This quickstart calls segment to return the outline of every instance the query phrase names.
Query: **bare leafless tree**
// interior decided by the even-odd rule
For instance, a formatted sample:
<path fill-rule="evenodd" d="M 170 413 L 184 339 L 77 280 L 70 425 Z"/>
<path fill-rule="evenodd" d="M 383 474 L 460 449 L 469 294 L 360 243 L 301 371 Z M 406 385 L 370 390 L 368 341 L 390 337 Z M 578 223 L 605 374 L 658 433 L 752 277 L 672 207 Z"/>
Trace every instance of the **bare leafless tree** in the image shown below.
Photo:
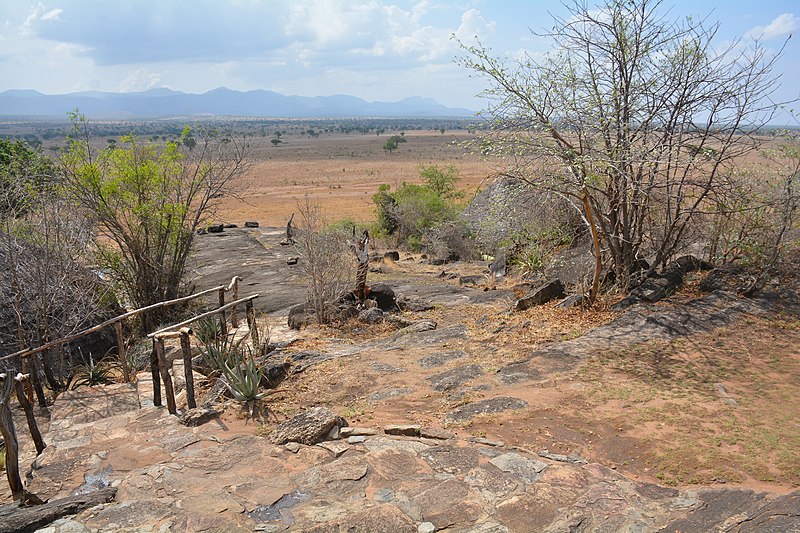
<path fill-rule="evenodd" d="M 6 273 L 0 280 L 0 294 L 3 322 L 0 335 L 6 353 L 41 345 L 83 329 L 97 319 L 103 307 L 104 290 L 97 274 L 90 269 L 88 261 L 92 254 L 92 234 L 88 220 L 74 209 L 63 196 L 55 175 L 45 177 L 28 175 L 24 171 L 6 184 L 0 199 L 2 218 L 0 253 Z M 26 358 L 20 369 L 30 373 L 40 404 L 45 402 L 44 392 L 38 374 L 43 371 L 51 390 L 62 390 L 70 372 L 67 354 L 61 348 Z M 32 186 L 37 183 L 47 186 Z M 49 172 L 55 172 L 51 165 Z"/>
<path fill-rule="evenodd" d="M 295 248 L 300 256 L 300 264 L 305 276 L 309 295 L 309 301 L 313 308 L 318 324 L 329 322 L 331 306 L 346 290 L 348 276 L 352 262 L 349 256 L 346 234 L 328 227 L 319 204 L 306 196 L 303 201 L 298 202 L 299 224 L 295 233 Z"/>
<path fill-rule="evenodd" d="M 592 299 L 596 293 L 601 251 L 608 257 L 618 279 L 627 285 L 631 269 L 644 254 L 652 259 L 651 273 L 692 241 L 693 222 L 713 194 L 732 177 L 742 156 L 759 147 L 755 132 L 773 117 L 781 104 L 772 99 L 778 84 L 773 68 L 779 54 L 770 54 L 758 41 L 747 47 L 740 40 L 719 49 L 714 39 L 718 26 L 693 17 L 674 22 L 663 17 L 662 0 L 609 0 L 596 11 L 580 0 L 569 2 L 567 18 L 555 17 L 554 30 L 544 35 L 554 43 L 553 51 L 540 60 L 530 56 L 515 62 L 493 57 L 485 47 L 463 45 L 468 54 L 460 63 L 489 80 L 491 86 L 486 92 L 488 129 L 478 142 L 482 152 L 513 161 L 501 173 L 566 198 L 579 210 L 593 234 L 598 262 Z"/>

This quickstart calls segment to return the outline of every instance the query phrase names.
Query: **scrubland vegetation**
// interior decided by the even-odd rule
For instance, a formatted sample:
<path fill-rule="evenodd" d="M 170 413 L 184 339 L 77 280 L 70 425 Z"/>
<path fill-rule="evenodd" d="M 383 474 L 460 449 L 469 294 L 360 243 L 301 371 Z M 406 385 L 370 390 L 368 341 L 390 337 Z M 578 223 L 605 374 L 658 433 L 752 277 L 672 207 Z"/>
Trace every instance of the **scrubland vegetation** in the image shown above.
<path fill-rule="evenodd" d="M 270 218 L 278 227 L 296 210 L 296 241 L 309 296 L 319 324 L 334 320 L 329 305 L 351 290 L 355 271 L 352 239 L 366 230 L 371 245 L 402 249 L 440 261 L 500 259 L 521 279 L 535 279 L 567 255 L 579 257 L 579 273 L 568 283 L 591 307 L 604 292 L 621 297 L 686 253 L 735 271 L 746 281 L 737 289 L 751 297 L 797 266 L 788 262 L 798 249 L 798 203 L 800 199 L 800 141 L 795 131 L 771 128 L 781 105 L 772 101 L 774 59 L 756 43 L 749 51 L 715 49 L 712 30 L 695 21 L 673 23 L 660 18 L 658 3 L 611 1 L 602 18 L 576 3 L 570 20 L 556 20 L 553 53 L 541 60 L 504 61 L 481 47 L 464 46 L 463 66 L 488 80 L 486 112 L 475 124 L 437 119 L 279 121 L 240 119 L 197 122 L 88 122 L 75 113 L 69 130 L 56 123 L 7 123 L 0 144 L 0 253 L 3 263 L 1 356 L 59 339 L 129 307 L 143 307 L 192 292 L 186 266 L 197 231 L 214 222 Z M 94 384 L 110 379 L 100 353 L 72 353 L 68 348 L 51 350 L 27 360 L 41 404 L 46 402 L 44 386 L 57 393 L 72 384 Z M 261 371 L 252 354 L 216 334 L 207 334 L 203 353 L 210 370 L 226 377 L 231 396 L 250 406 L 261 398 Z M 159 312 L 143 314 L 137 333 L 147 333 L 175 317 Z M 342 189 L 358 198 L 338 211 L 326 214 L 324 207 L 342 202 Z M 275 175 L 289 159 L 306 173 Z M 436 149 L 421 157 L 423 141 Z"/>

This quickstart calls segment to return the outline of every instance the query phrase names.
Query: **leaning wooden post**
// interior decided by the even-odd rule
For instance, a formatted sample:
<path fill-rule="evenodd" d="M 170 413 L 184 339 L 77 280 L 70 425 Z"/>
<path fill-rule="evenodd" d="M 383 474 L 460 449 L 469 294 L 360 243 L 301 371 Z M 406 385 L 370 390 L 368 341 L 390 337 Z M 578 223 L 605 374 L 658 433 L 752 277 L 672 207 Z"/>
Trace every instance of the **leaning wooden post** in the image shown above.
<path fill-rule="evenodd" d="M 233 277 L 232 300 L 237 302 L 239 291 L 239 280 L 238 276 Z M 233 306 L 231 309 L 231 325 L 234 329 L 239 327 L 239 323 L 237 311 L 237 306 Z"/>
<path fill-rule="evenodd" d="M 193 378 L 192 359 L 190 337 L 191 330 L 187 328 L 182 328 L 180 331 L 180 341 L 184 364 L 184 368 L 186 387 L 187 406 L 190 410 L 196 407 L 196 403 Z"/>
<path fill-rule="evenodd" d="M 18 400 L 25 413 L 28 428 L 35 445 L 37 451 L 37 455 L 41 454 L 46 447 L 45 443 L 40 432 L 34 415 L 32 403 L 28 401 L 22 382 L 27 376 L 20 374 L 22 378 L 18 380 L 15 380 L 15 391 Z"/>
<path fill-rule="evenodd" d="M 227 336 L 227 328 L 226 315 L 223 309 L 219 314 L 220 328 L 220 332 L 223 337 Z M 219 306 L 220 308 L 224 307 L 225 303 L 225 288 L 220 288 L 218 292 L 219 298 Z"/>
<path fill-rule="evenodd" d="M 5 465 L 6 475 L 12 494 L 13 501 L 21 500 L 24 496 L 24 486 L 19 472 L 18 453 L 18 443 L 10 407 L 11 394 L 14 389 L 14 379 L 10 370 L 0 375 L 0 428 L 5 444 Z"/>
<path fill-rule="evenodd" d="M 118 354 L 119 359 L 122 369 L 124 382 L 128 384 L 131 380 L 130 371 L 128 363 L 123 334 L 121 321 L 117 321 L 114 325 L 115 329 Z"/>
<path fill-rule="evenodd" d="M 166 359 L 164 343 L 163 339 L 156 337 L 155 339 L 157 356 L 158 358 L 158 366 L 162 381 L 163 381 L 167 404 L 168 412 L 171 414 L 177 414 L 176 402 L 175 401 L 174 390 L 172 381 L 167 364 Z"/>
<path fill-rule="evenodd" d="M 157 351 L 157 345 L 155 337 L 153 340 L 153 344 L 150 356 L 152 381 L 153 385 L 153 402 L 154 406 L 161 406 L 162 402 L 160 380 L 160 375 Z"/>
<path fill-rule="evenodd" d="M 259 350 L 259 338 L 254 309 L 252 300 L 248 300 L 246 303 L 246 316 L 249 329 L 254 350 L 257 351 Z"/>

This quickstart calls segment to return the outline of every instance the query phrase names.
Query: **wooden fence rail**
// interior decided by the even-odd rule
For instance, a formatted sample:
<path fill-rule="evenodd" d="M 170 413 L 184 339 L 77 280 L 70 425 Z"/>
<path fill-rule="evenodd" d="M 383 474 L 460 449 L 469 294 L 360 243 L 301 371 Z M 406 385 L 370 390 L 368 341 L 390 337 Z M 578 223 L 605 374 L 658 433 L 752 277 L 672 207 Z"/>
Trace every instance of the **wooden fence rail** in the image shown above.
<path fill-rule="evenodd" d="M 186 327 L 195 322 L 214 315 L 220 315 L 221 335 L 227 335 L 227 326 L 225 322 L 225 311 L 229 309 L 235 310 L 238 305 L 245 304 L 247 321 L 253 345 L 258 347 L 259 337 L 252 300 L 260 296 L 255 294 L 226 304 L 222 299 L 220 307 L 148 334 L 148 338 L 153 338 L 153 349 L 151 355 L 151 372 L 153 384 L 153 403 L 157 406 L 161 406 L 161 383 L 163 383 L 168 412 L 172 414 L 177 414 L 177 406 L 175 398 L 174 387 L 171 375 L 172 365 L 167 362 L 164 339 L 179 337 L 183 361 L 186 390 L 187 408 L 196 408 L 190 337 L 192 330 Z M 232 310 L 231 321 L 233 322 L 236 313 Z"/>
<path fill-rule="evenodd" d="M 234 276 L 228 286 L 219 286 L 196 293 L 184 297 L 158 303 L 128 312 L 108 320 L 102 323 L 84 330 L 51 342 L 47 343 L 35 348 L 21 350 L 5 356 L 0 357 L 0 361 L 11 359 L 15 357 L 24 358 L 51 348 L 71 342 L 109 326 L 114 325 L 117 335 L 117 340 L 118 346 L 122 343 L 124 352 L 124 344 L 121 338 L 122 333 L 121 326 L 116 328 L 116 324 L 126 319 L 146 311 L 167 306 L 175 305 L 215 292 L 222 294 L 229 291 L 233 291 L 234 297 L 238 296 L 238 282 L 242 279 L 238 276 Z"/>

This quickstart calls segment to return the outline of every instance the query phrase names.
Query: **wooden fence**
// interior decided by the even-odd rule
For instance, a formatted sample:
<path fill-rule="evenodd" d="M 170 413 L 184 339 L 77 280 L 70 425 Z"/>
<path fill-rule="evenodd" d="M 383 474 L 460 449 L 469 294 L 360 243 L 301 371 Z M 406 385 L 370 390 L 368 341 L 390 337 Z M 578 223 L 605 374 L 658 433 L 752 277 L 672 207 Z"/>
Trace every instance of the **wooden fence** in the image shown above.
<path fill-rule="evenodd" d="M 190 338 L 191 330 L 186 326 L 210 316 L 220 315 L 220 329 L 223 336 L 228 334 L 226 319 L 226 310 L 231 309 L 231 317 L 232 327 L 238 327 L 235 311 L 238 305 L 244 304 L 246 308 L 246 317 L 253 345 L 258 347 L 259 337 L 253 304 L 253 300 L 260 295 L 253 295 L 225 304 L 223 300 L 224 296 L 221 292 L 220 307 L 149 334 L 147 338 L 152 338 L 154 346 L 151 355 L 151 368 L 153 387 L 153 403 L 157 406 L 161 406 L 161 383 L 163 382 L 168 411 L 172 414 L 177 414 L 177 409 L 172 378 L 170 373 L 172 365 L 166 361 L 164 339 L 179 337 L 184 367 L 184 373 L 186 388 L 187 407 L 191 409 L 196 407 Z"/>
<path fill-rule="evenodd" d="M 163 377 L 169 412 L 176 415 L 174 391 L 164 355 L 164 339 L 173 336 L 180 336 L 186 371 L 187 397 L 190 407 L 195 407 L 194 386 L 191 370 L 191 350 L 188 336 L 191 331 L 185 326 L 203 318 L 219 314 L 222 334 L 227 335 L 226 311 L 230 310 L 231 327 L 235 328 L 239 326 L 237 307 L 244 304 L 246 308 L 246 316 L 254 344 L 258 345 L 258 333 L 252 301 L 258 294 L 238 299 L 239 282 L 242 278 L 234 276 L 228 286 L 219 286 L 184 297 L 162 302 L 128 312 L 76 333 L 34 348 L 28 348 L 0 357 L 0 362 L 18 357 L 22 362 L 27 357 L 76 340 L 107 327 L 114 327 L 124 381 L 128 383 L 131 379 L 125 347 L 122 324 L 124 320 L 149 310 L 183 303 L 208 294 L 218 293 L 219 307 L 190 319 L 149 334 L 147 338 L 153 338 L 153 349 L 151 353 L 151 369 L 153 373 L 154 405 L 161 406 L 159 374 Z M 10 409 L 11 396 L 13 391 L 25 413 L 31 435 L 39 455 L 47 447 L 40 433 L 33 412 L 32 404 L 23 390 L 22 382 L 28 378 L 28 374 L 13 374 L 10 369 L 0 375 L 0 430 L 6 445 L 5 455 L 7 476 L 15 500 L 23 498 L 25 493 L 19 476 L 18 457 L 18 444 Z M 232 292 L 233 302 L 225 303 L 225 292 Z"/>

